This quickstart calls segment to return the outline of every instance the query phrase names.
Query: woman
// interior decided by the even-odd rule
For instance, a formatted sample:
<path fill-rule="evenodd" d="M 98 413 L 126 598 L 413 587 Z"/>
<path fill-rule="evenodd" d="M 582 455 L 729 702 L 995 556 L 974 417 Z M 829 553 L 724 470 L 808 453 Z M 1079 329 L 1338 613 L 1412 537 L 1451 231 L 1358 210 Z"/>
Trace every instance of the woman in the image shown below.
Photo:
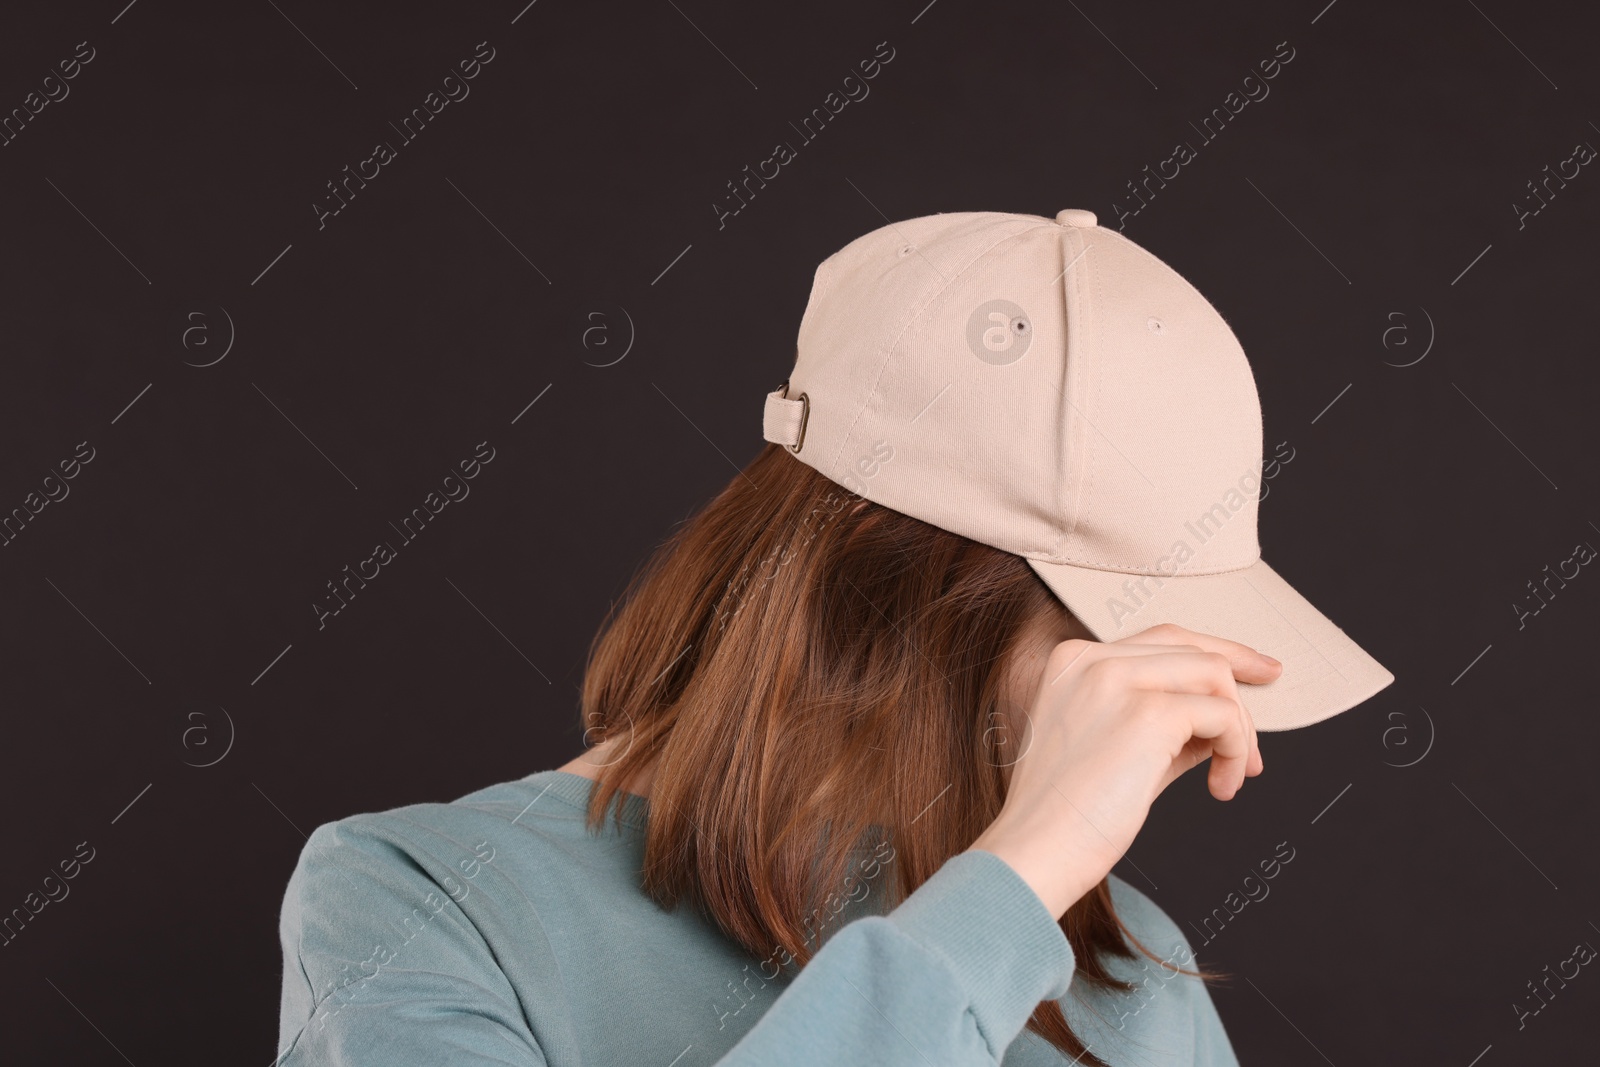
<path fill-rule="evenodd" d="M 1079 211 L 1056 216 L 947 214 L 894 225 L 857 240 L 818 268 L 792 380 L 766 397 L 764 450 L 650 558 L 595 639 L 584 681 L 581 712 L 593 746 L 578 760 L 457 799 L 338 819 L 311 835 L 286 892 L 280 928 L 286 963 L 280 1016 L 281 1064 L 992 1064 L 1236 1063 L 1183 933 L 1152 901 L 1110 873 L 1166 785 L 1206 758 L 1210 791 L 1225 801 L 1263 767 L 1255 731 L 1307 725 L 1362 700 L 1391 677 L 1258 559 L 1254 496 L 1235 497 L 1236 468 L 1260 470 L 1260 419 L 1247 364 L 1216 312 L 1161 263 Z M 1238 641 L 1178 621 L 1228 623 Z"/>

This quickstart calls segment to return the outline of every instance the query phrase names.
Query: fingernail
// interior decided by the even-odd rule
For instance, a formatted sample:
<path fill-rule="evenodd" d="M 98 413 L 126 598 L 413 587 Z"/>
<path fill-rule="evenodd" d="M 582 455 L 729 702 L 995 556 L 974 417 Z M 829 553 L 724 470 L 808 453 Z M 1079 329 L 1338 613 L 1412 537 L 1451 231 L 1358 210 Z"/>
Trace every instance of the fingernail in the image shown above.
<path fill-rule="evenodd" d="M 1257 655 L 1264 661 L 1270 665 L 1277 666 L 1282 666 L 1281 661 L 1264 653 L 1257 652 Z"/>

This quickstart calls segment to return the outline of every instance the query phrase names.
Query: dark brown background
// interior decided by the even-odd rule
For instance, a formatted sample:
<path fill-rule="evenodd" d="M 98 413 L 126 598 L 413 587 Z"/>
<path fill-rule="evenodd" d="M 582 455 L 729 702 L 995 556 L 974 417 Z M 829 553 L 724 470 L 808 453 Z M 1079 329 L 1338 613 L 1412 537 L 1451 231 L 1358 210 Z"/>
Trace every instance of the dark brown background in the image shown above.
<path fill-rule="evenodd" d="M 457 795 L 563 762 L 580 750 L 575 698 L 586 642 L 636 563 L 760 448 L 761 396 L 786 375 L 813 267 L 844 242 L 891 219 L 942 211 L 1091 209 L 1110 221 L 1128 183 L 1188 139 L 1198 154 L 1125 228 L 1221 308 L 1252 357 L 1269 441 L 1293 449 L 1262 506 L 1262 545 L 1278 569 L 1397 674 L 1372 702 L 1313 729 L 1264 738 L 1268 772 L 1224 806 L 1195 774 L 1168 790 L 1120 872 L 1202 941 L 1198 924 L 1284 841 L 1295 857 L 1200 953 L 1239 977 L 1213 993 L 1243 1063 L 1508 1064 L 1592 1059 L 1600 980 L 1588 967 L 1520 1030 L 1513 1004 L 1583 941 L 1600 946 L 1600 871 L 1593 852 L 1594 644 L 1600 580 L 1585 570 L 1519 630 L 1513 607 L 1531 579 L 1599 540 L 1592 315 L 1600 177 L 1586 167 L 1519 228 L 1526 183 L 1600 138 L 1592 20 L 1579 5 L 1472 3 L 981 4 L 959 0 L 754 6 L 718 1 L 319 5 L 283 0 L 227 4 L 11 4 L 0 17 L 0 113 L 9 113 L 86 39 L 96 56 L 0 153 L 5 236 L 0 258 L 0 514 L 18 506 L 84 440 L 95 459 L 0 552 L 6 695 L 2 780 L 8 833 L 0 912 L 20 906 L 82 841 L 95 857 L 0 953 L 7 1054 L 81 1064 L 268 1063 L 274 1051 L 279 974 L 276 909 L 305 832 L 342 815 Z M 483 440 L 496 457 L 413 544 L 320 632 L 311 604 Z M 895 58 L 747 207 L 719 230 L 713 202 L 885 40 Z M 496 58 L 320 231 L 312 204 L 483 40 Z M 1208 144 L 1192 129 L 1283 41 L 1295 58 Z"/>

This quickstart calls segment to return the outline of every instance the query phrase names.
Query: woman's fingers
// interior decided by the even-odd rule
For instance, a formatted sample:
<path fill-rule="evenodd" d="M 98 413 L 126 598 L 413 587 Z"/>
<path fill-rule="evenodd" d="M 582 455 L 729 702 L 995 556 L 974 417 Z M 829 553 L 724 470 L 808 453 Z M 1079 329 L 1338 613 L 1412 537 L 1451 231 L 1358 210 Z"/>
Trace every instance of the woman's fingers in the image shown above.
<path fill-rule="evenodd" d="M 1174 703 L 1189 710 L 1189 734 L 1172 736 L 1176 745 L 1187 746 L 1192 737 L 1210 741 L 1208 781 L 1212 793 L 1220 799 L 1231 799 L 1242 786 L 1245 778 L 1260 773 L 1263 766 L 1254 722 L 1239 696 L 1233 661 L 1220 651 L 1200 651 L 1197 646 L 1171 645 L 1144 646 L 1115 644 L 1101 647 L 1104 653 L 1082 668 L 1085 680 L 1100 683 L 1108 692 L 1134 690 L 1163 695 L 1197 697 L 1210 702 Z M 1175 752 L 1173 764 L 1182 763 Z M 1113 649 L 1134 654 L 1113 654 Z"/>
<path fill-rule="evenodd" d="M 1243 644 L 1170 626 L 1158 626 L 1139 634 L 1136 638 L 1156 637 L 1154 642 L 1130 639 L 1107 644 L 1073 639 L 1056 646 L 1043 678 L 1046 688 L 1080 672 L 1103 682 L 1106 689 L 1140 689 L 1230 697 L 1248 746 L 1235 783 L 1228 790 L 1228 796 L 1235 794 L 1244 777 L 1260 774 L 1265 768 L 1253 719 L 1239 698 L 1237 681 L 1269 681 L 1281 671 L 1281 664 L 1267 659 Z M 1214 790 L 1236 778 L 1231 758 L 1215 762 L 1211 772 Z"/>
<path fill-rule="evenodd" d="M 1236 681 L 1252 684 L 1264 684 L 1277 679 L 1283 668 L 1280 662 L 1243 643 L 1192 630 L 1173 624 L 1161 624 L 1132 636 L 1130 644 L 1170 643 L 1197 647 L 1223 655 L 1229 659 Z M 1241 703 L 1241 710 L 1251 737 L 1251 754 L 1245 772 L 1247 776 L 1256 776 L 1264 771 L 1264 761 L 1259 750 L 1259 741 L 1253 718 Z"/>
<path fill-rule="evenodd" d="M 1259 772 L 1261 765 L 1254 724 L 1238 695 L 1240 681 L 1270 682 L 1282 670 L 1241 643 L 1160 625 L 1127 640 L 1106 643 L 1072 638 L 1052 648 L 1027 714 L 1038 742 L 1014 766 L 1001 811 L 970 847 L 996 853 L 1013 865 L 1057 917 L 1103 878 L 1131 843 L 1146 819 L 1152 801 L 1173 780 L 1202 760 L 1210 760 L 1209 789 L 1219 800 L 1234 797 L 1247 775 Z"/>
<path fill-rule="evenodd" d="M 1229 660 L 1216 652 L 1190 651 L 1167 645 L 1164 650 L 1130 656 L 1108 655 L 1098 658 L 1084 668 L 1086 675 L 1096 674 L 1133 688 L 1180 693 L 1211 694 L 1237 700 L 1237 686 Z"/>
<path fill-rule="evenodd" d="M 1208 755 L 1211 761 L 1208 777 L 1208 786 L 1213 795 L 1222 800 L 1231 799 L 1242 786 L 1253 749 L 1253 738 L 1241 715 L 1236 701 L 1229 696 L 1167 691 L 1147 694 L 1144 703 L 1163 724 L 1183 736 L 1169 756 L 1171 765 L 1164 777 L 1163 788 Z"/>
<path fill-rule="evenodd" d="M 1191 630 L 1171 623 L 1151 627 L 1122 641 L 1110 643 L 1119 646 L 1125 644 L 1141 644 L 1194 645 L 1204 650 L 1221 654 L 1229 659 L 1239 680 L 1259 684 L 1274 680 L 1282 670 L 1281 663 L 1246 644 L 1209 634 Z"/>

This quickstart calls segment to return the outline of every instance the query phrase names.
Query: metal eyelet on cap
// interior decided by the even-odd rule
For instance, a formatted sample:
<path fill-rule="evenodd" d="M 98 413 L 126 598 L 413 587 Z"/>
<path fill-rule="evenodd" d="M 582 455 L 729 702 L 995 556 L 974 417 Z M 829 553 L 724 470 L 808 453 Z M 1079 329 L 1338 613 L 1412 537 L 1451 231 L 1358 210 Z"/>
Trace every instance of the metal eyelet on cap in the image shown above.
<path fill-rule="evenodd" d="M 797 398 L 802 404 L 800 425 L 796 442 L 792 445 L 787 446 L 792 453 L 800 452 L 804 442 L 809 414 L 809 402 L 808 395 L 802 391 Z M 781 398 L 787 399 L 789 381 L 785 380 L 779 387 L 782 391 Z"/>

